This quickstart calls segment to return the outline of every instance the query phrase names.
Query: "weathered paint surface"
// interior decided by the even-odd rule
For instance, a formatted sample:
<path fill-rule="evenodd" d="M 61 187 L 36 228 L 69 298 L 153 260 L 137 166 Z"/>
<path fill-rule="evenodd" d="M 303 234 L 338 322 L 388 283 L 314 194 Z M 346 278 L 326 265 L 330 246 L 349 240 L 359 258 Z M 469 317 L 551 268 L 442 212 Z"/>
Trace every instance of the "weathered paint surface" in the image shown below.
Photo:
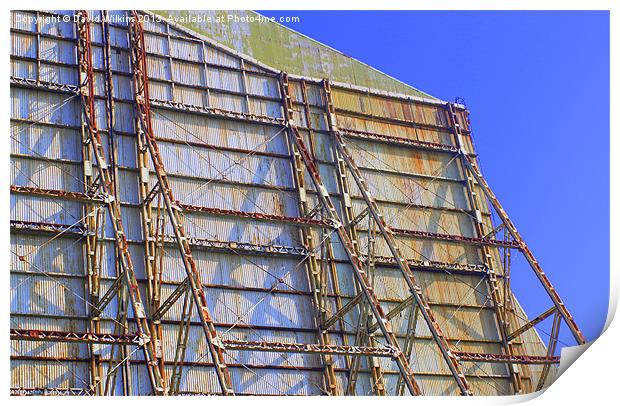
<path fill-rule="evenodd" d="M 229 22 L 226 17 L 230 15 L 245 19 L 255 17 L 259 14 L 249 10 L 185 11 L 155 10 L 155 13 L 167 18 L 185 18 L 179 24 L 216 41 L 230 48 L 254 58 L 266 64 L 293 74 L 318 78 L 328 77 L 335 81 L 417 96 L 432 97 L 353 58 L 279 24 L 271 22 Z M 222 22 L 212 23 L 191 22 L 191 16 L 206 15 L 211 17 L 214 22 L 219 15 L 223 17 Z"/>

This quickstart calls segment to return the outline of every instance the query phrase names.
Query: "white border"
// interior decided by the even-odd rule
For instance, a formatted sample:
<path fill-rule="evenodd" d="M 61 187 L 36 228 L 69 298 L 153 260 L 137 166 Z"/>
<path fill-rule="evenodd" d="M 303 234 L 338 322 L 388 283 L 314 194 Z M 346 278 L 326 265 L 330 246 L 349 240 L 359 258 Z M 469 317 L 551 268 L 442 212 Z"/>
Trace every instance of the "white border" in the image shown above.
<path fill-rule="evenodd" d="M 610 106 L 611 128 L 611 157 L 619 156 L 618 129 L 618 119 L 620 112 L 617 99 L 620 91 L 616 77 L 613 73 L 620 69 L 618 61 L 619 29 L 619 7 L 615 1 L 538 0 L 505 1 L 475 0 L 439 0 L 431 2 L 418 0 L 346 1 L 320 0 L 297 2 L 279 0 L 265 1 L 242 1 L 194 2 L 178 0 L 173 3 L 159 0 L 132 2 L 110 0 L 89 2 L 88 8 L 126 9 L 130 7 L 136 9 L 202 9 L 246 9 L 301 10 L 372 9 L 467 10 L 486 9 L 509 10 L 553 10 L 568 9 L 591 10 L 611 10 L 611 102 Z M 620 341 L 620 329 L 618 322 L 612 323 L 617 306 L 618 290 L 618 237 L 612 232 L 610 241 L 611 247 L 611 288 L 609 312 L 604 334 L 541 396 L 534 395 L 506 398 L 486 398 L 478 397 L 469 399 L 444 397 L 426 398 L 391 398 L 389 402 L 401 403 L 418 402 L 425 404 L 500 404 L 513 403 L 529 400 L 533 404 L 611 404 L 610 399 L 617 399 L 618 374 L 615 369 L 620 363 L 620 352 L 617 348 Z M 4 295 L 4 312 L 0 313 L 1 337 L 7 337 L 0 350 L 4 361 L 1 372 L 3 393 L 8 403 L 34 404 L 43 402 L 47 405 L 83 404 L 84 398 L 9 398 L 8 391 L 10 377 L 8 351 L 9 302 L 8 267 L 9 255 L 5 259 L 5 273 L 0 286 Z M 53 2 L 40 0 L 3 4 L 6 8 L 5 19 L 11 6 L 23 9 L 72 9 L 84 7 L 84 1 L 71 1 Z M 614 209 L 618 207 L 618 162 L 611 158 L 611 230 L 619 229 L 619 218 Z M 9 203 L 8 192 L 8 176 L 1 176 L 0 187 L 5 194 L 0 212 L 0 224 L 8 224 Z M 223 398 L 208 398 L 143 399 L 153 404 L 173 401 L 186 403 L 223 402 Z M 245 398 L 239 397 L 226 403 L 279 403 L 290 402 L 292 398 Z M 320 402 L 334 402 L 358 405 L 362 402 L 378 402 L 378 399 L 358 398 L 322 398 Z M 88 398 L 89 404 L 137 402 L 142 400 L 134 398 L 119 398 Z M 2 65 L 5 79 L 9 76 L 9 57 L 10 41 L 3 41 L 0 52 L 4 61 Z M 0 142 L 0 154 L 5 158 L 4 167 L 8 174 L 9 143 L 6 135 Z M 9 112 L 8 83 L 6 79 L 1 85 L 5 88 L 2 111 Z M 315 403 L 316 397 L 295 398 L 295 402 L 306 404 Z M 9 128 L 8 115 L 3 115 L 2 120 L 5 130 Z M 9 244 L 8 231 L 1 235 L 6 248 Z"/>

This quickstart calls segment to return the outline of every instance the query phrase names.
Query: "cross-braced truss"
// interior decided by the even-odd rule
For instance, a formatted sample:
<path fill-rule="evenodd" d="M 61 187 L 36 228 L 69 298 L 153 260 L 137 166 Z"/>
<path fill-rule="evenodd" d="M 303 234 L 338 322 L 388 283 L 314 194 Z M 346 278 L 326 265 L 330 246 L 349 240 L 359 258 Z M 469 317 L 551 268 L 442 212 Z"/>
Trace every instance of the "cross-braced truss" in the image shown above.
<path fill-rule="evenodd" d="M 192 366 L 200 365 L 213 371 L 217 385 L 211 392 L 233 396 L 241 390 L 230 369 L 243 368 L 258 376 L 238 355 L 244 352 L 281 354 L 289 370 L 301 370 L 285 357 L 291 354 L 318 358 L 321 381 L 313 384 L 325 395 L 358 395 L 361 375 L 369 376 L 371 394 L 424 395 L 422 360 L 416 349 L 424 341 L 451 382 L 450 393 L 477 394 L 471 379 L 496 382 L 480 365 L 504 364 L 514 393 L 544 388 L 553 365 L 560 361 L 555 353 L 563 321 L 580 345 L 586 342 L 575 321 L 480 172 L 471 143 L 468 113 L 461 105 L 408 99 L 397 95 L 372 95 L 397 100 L 410 106 L 433 106 L 439 124 L 420 124 L 409 118 L 389 118 L 336 106 L 330 81 L 292 77 L 241 58 L 239 65 L 225 68 L 240 75 L 239 90 L 228 92 L 239 99 L 239 110 L 188 101 L 182 90 L 183 72 L 170 71 L 170 97 L 150 93 L 152 46 L 145 38 L 145 24 L 137 11 L 128 14 L 127 45 L 132 98 L 135 115 L 136 165 L 139 202 L 123 206 L 139 209 L 142 241 L 129 241 L 124 225 L 119 167 L 119 140 L 128 135 L 116 130 L 116 103 L 124 89 L 114 89 L 120 49 L 109 33 L 117 28 L 106 20 L 92 23 L 86 11 L 77 11 L 75 22 L 79 86 L 12 75 L 11 86 L 79 97 L 81 108 L 81 191 L 45 188 L 32 181 L 11 185 L 11 194 L 76 202 L 83 208 L 82 218 L 72 224 L 14 219 L 10 227 L 17 233 L 42 233 L 52 240 L 69 235 L 83 241 L 88 314 L 84 331 L 67 331 L 12 326 L 10 338 L 17 342 L 43 342 L 88 345 L 89 377 L 83 388 L 14 386 L 11 394 L 130 395 L 136 367 L 144 369 L 153 395 L 187 394 L 184 383 Z M 198 117 L 267 126 L 286 143 L 286 153 L 259 152 L 290 163 L 292 187 L 266 185 L 283 195 L 295 197 L 297 215 L 273 213 L 254 202 L 257 209 L 209 207 L 177 199 L 160 144 L 178 142 L 154 127 L 153 107 L 172 113 L 190 112 Z M 216 322 L 221 315 L 212 311 L 208 289 L 219 289 L 200 268 L 192 251 L 196 250 L 208 253 L 227 252 L 253 264 L 276 279 L 272 287 L 252 288 L 263 295 L 255 307 L 282 287 L 291 288 L 287 276 L 304 268 L 310 292 L 288 291 L 310 299 L 313 342 L 263 340 L 257 327 L 224 303 L 237 321 L 228 325 Z M 395 217 L 371 173 L 380 173 L 388 183 L 399 172 L 357 142 L 451 157 L 436 173 L 421 178 L 419 193 L 427 193 L 443 177 L 447 167 L 457 165 L 467 207 L 432 206 L 397 186 L 409 200 L 398 209 L 405 218 L 410 209 L 433 214 L 438 210 L 464 217 L 472 226 L 472 235 L 458 234 L 427 222 L 424 227 L 408 228 Z M 297 229 L 300 245 L 292 246 L 245 241 L 228 241 L 194 234 L 198 226 L 190 216 L 198 214 L 268 224 L 273 222 Z M 445 332 L 462 307 L 493 312 L 499 352 L 476 352 Z M 522 254 L 552 301 L 552 307 L 534 319 L 525 319 L 510 290 L 511 255 Z M 427 286 L 421 282 L 419 272 L 445 275 L 456 284 L 470 276 L 479 281 L 470 291 L 485 298 L 481 305 L 459 303 L 447 317 Z M 437 242 L 473 248 L 478 253 L 479 263 L 436 260 L 406 243 L 412 239 L 430 244 Z M 355 127 L 351 117 L 424 131 L 442 131 L 452 136 L 452 142 L 440 142 Z M 553 324 L 545 354 L 530 354 L 523 336 L 553 314 Z M 277 105 L 279 114 L 256 110 L 254 77 L 260 75 L 274 80 L 274 95 L 257 99 Z M 391 269 L 407 295 L 387 304 L 377 274 L 379 267 Z M 251 259 L 253 254 L 300 260 L 284 275 L 274 276 Z M 198 38 L 193 42 L 203 57 L 202 89 L 211 101 L 206 69 L 218 64 L 206 60 L 208 43 Z M 186 359 L 194 325 L 200 328 L 204 355 L 190 362 Z M 115 274 L 110 278 L 102 275 L 103 247 L 111 242 L 114 247 Z M 160 37 L 166 43 L 168 66 L 174 66 L 173 43 L 181 38 L 169 27 Z M 258 151 L 229 148 L 223 150 L 243 155 L 225 170 L 217 170 L 225 182 L 228 171 Z M 181 266 L 185 277 L 171 290 L 162 289 L 172 268 Z M 142 248 L 144 279 L 138 280 L 131 243 Z M 185 144 L 190 147 L 220 149 L 208 143 L 206 133 Z M 51 274 L 32 265 L 28 254 L 13 252 L 18 261 L 53 279 Z M 98 106 L 105 112 L 106 147 L 97 123 Z M 226 338 L 236 328 L 244 328 L 257 339 Z M 101 67 L 94 68 L 93 42 L 101 51 Z M 326 165 L 331 165 L 335 182 L 321 172 Z M 170 119 L 172 132 L 189 130 Z M 542 367 L 534 384 L 524 385 L 534 379 L 531 367 Z M 39 125 L 44 118 L 38 119 L 14 124 Z M 170 262 L 170 251 L 178 251 L 178 263 Z M 64 162 L 45 158 L 49 165 L 60 167 Z M 100 29 L 99 42 L 92 39 L 95 26 Z M 319 130 L 314 124 L 318 116 L 325 126 Z M 37 25 L 37 50 L 42 35 Z M 215 166 L 209 162 L 197 161 L 195 165 Z M 141 351 L 143 359 L 135 360 L 134 352 Z M 492 224 L 493 212 L 500 224 Z M 145 286 L 145 301 L 139 287 Z"/>

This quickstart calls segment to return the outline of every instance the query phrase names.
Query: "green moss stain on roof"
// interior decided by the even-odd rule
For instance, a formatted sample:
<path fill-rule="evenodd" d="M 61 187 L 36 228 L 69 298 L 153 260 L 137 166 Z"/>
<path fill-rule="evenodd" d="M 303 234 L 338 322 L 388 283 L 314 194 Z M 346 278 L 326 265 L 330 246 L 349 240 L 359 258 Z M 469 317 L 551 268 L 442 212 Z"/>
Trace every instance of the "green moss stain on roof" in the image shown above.
<path fill-rule="evenodd" d="M 228 11 L 222 10 L 200 11 L 177 11 L 155 10 L 154 13 L 170 19 L 180 25 L 268 65 L 292 74 L 318 78 L 329 78 L 335 81 L 397 93 L 430 98 L 433 97 L 410 86 L 355 59 L 294 31 L 280 24 L 268 21 L 247 21 L 251 17 L 255 19 L 260 15 L 252 11 Z M 211 22 L 197 22 L 193 17 L 208 16 Z M 240 22 L 228 21 L 227 15 L 236 16 L 244 20 Z"/>

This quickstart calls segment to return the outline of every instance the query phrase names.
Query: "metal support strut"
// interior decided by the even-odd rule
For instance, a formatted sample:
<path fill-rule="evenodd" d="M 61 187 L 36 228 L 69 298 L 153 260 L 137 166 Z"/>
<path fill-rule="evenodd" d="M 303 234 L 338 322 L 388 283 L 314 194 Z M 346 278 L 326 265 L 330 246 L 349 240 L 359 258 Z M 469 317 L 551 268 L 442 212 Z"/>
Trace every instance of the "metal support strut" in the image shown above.
<path fill-rule="evenodd" d="M 318 169 L 311 156 L 300 133 L 294 123 L 288 122 L 288 133 L 291 139 L 293 147 L 293 153 L 302 160 L 310 176 L 321 203 L 331 221 L 353 268 L 355 276 L 362 288 L 365 298 L 369 302 L 374 315 L 379 323 L 380 328 L 389 346 L 395 349 L 398 355 L 395 359 L 401 373 L 411 394 L 420 396 L 421 390 L 414 377 L 408 361 L 400 349 L 399 345 L 390 323 L 386 318 L 379 301 L 375 295 L 366 271 L 362 262 L 357 254 L 343 224 L 338 215 L 330 196 L 321 179 Z M 281 88 L 283 92 L 288 91 L 288 75 L 282 71 L 281 78 Z"/>
<path fill-rule="evenodd" d="M 469 155 L 462 150 L 460 152 L 464 158 L 463 162 L 483 191 L 508 231 L 514 240 L 519 245 L 519 249 L 523 254 L 556 308 L 564 320 L 578 344 L 585 344 L 586 340 L 583 334 L 577 325 L 572 316 L 531 251 L 509 217 L 499 201 L 482 175 L 476 163 Z"/>
<path fill-rule="evenodd" d="M 149 334 L 151 330 L 151 324 L 147 317 L 138 286 L 138 282 L 135 275 L 133 263 L 129 253 L 127 239 L 122 222 L 120 205 L 113 195 L 114 186 L 112 177 L 106 160 L 101 138 L 98 130 L 96 118 L 94 82 L 89 17 L 86 10 L 77 11 L 78 45 L 78 65 L 80 77 L 80 93 L 83 109 L 84 118 L 87 126 L 88 140 L 95 158 L 99 178 L 98 185 L 106 196 L 106 205 L 110 216 L 120 262 L 133 311 L 137 330 L 142 339 L 142 347 L 145 359 L 150 383 L 155 394 L 160 395 L 165 394 L 164 378 L 156 366 L 155 345 Z M 97 309 L 100 313 L 102 308 Z"/>
<path fill-rule="evenodd" d="M 224 349 L 215 327 L 207 304 L 207 300 L 196 264 L 183 226 L 181 210 L 173 194 L 167 178 L 163 160 L 159 152 L 152 126 L 148 85 L 146 50 L 142 21 L 136 12 L 132 10 L 132 17 L 129 25 L 131 60 L 139 126 L 138 136 L 143 138 L 144 143 L 150 154 L 162 197 L 164 206 L 168 215 L 187 275 L 187 279 L 205 336 L 209 352 L 212 357 L 221 391 L 225 395 L 234 395 L 231 378 L 224 357 Z M 183 335 L 179 337 L 184 340 Z"/>

